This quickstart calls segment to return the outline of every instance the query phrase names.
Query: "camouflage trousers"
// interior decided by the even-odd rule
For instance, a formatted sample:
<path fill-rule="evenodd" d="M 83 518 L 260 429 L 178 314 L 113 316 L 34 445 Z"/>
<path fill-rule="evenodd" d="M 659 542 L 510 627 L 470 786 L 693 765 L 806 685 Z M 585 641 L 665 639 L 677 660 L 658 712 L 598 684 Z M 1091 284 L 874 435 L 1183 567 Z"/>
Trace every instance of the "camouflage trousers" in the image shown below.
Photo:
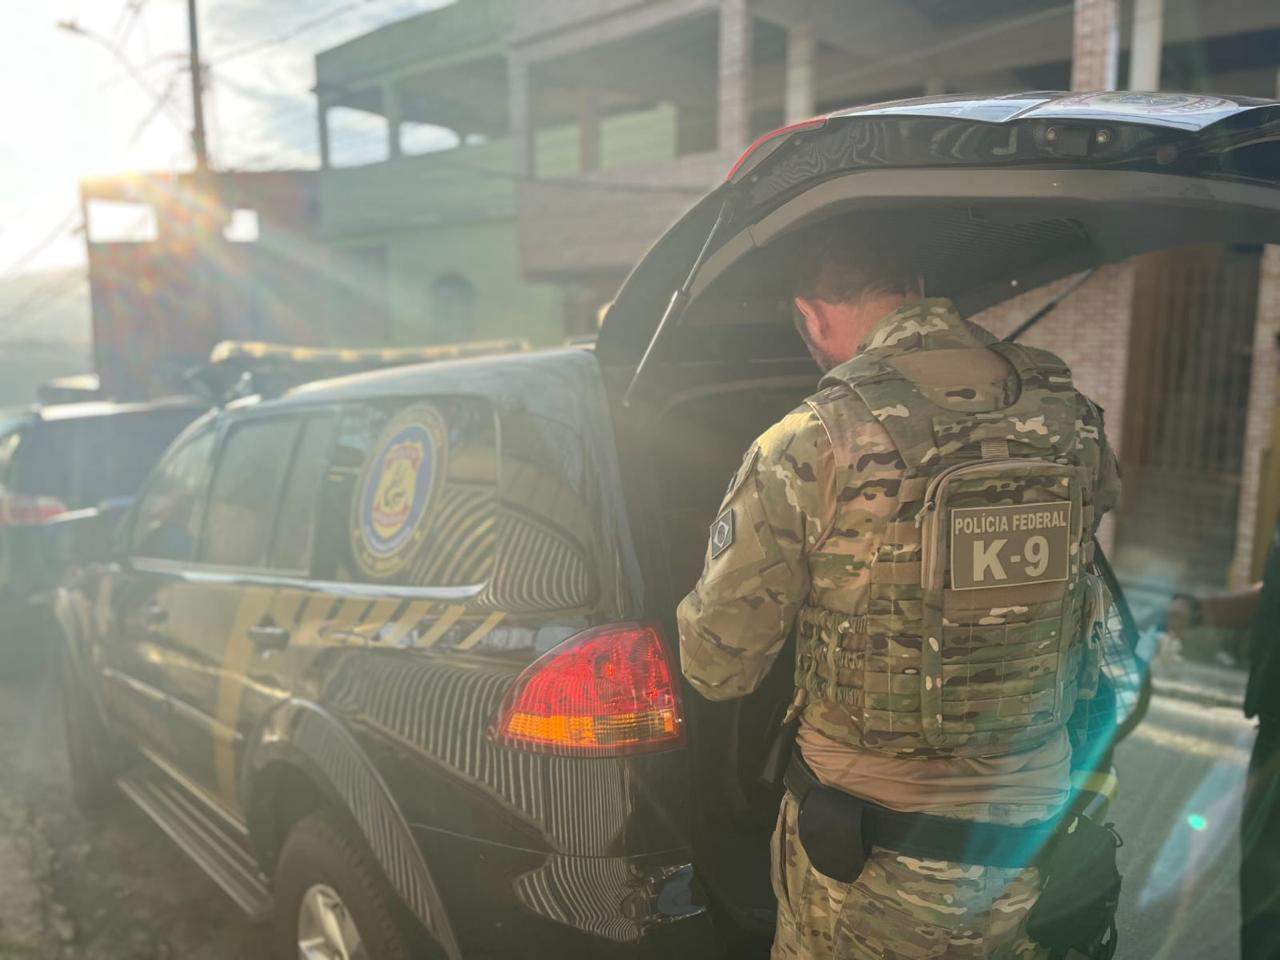
<path fill-rule="evenodd" d="M 797 835 L 798 803 L 789 792 L 784 798 L 773 837 L 772 880 L 778 903 L 778 921 L 771 960 L 977 960 L 981 958 L 1016 958 L 1020 960 L 1048 960 L 1049 952 L 1026 937 L 1026 916 L 1040 893 L 1040 878 L 1036 868 L 1010 869 L 914 859 L 875 847 L 861 875 L 850 885 L 830 880 L 812 868 Z"/>

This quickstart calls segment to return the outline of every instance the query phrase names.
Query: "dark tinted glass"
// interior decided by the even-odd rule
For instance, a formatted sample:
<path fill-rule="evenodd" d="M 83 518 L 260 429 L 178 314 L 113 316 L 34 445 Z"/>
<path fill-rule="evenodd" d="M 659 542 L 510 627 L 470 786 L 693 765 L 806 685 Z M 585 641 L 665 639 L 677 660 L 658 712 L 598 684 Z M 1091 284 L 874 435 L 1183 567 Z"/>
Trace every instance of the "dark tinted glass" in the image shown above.
<path fill-rule="evenodd" d="M 16 492 L 58 497 L 72 508 L 93 507 L 107 499 L 134 494 L 167 446 L 199 414 L 195 408 L 165 408 L 60 420 L 38 421 L 29 426 L 13 457 L 12 486 Z"/>
<path fill-rule="evenodd" d="M 296 446 L 286 485 L 287 495 L 283 497 L 276 520 L 276 530 L 270 558 L 270 567 L 303 572 L 309 567 L 315 528 L 315 507 L 328 464 L 334 425 L 332 416 L 311 418 L 304 424 Z"/>
<path fill-rule="evenodd" d="M 494 553 L 497 476 L 496 430 L 492 407 L 477 398 L 435 397 L 421 400 L 363 404 L 347 409 L 342 415 L 334 458 L 322 496 L 316 574 L 325 578 L 417 586 L 467 586 L 483 584 L 491 577 Z"/>
<path fill-rule="evenodd" d="M 85 471 L 83 488 L 91 505 L 112 497 L 126 496 L 136 492 L 164 451 L 178 434 L 199 415 L 200 411 L 193 408 L 171 408 L 152 411 L 115 419 L 110 432 L 111 442 L 105 463 L 106 469 Z"/>
<path fill-rule="evenodd" d="M 282 485 L 299 426 L 297 418 L 273 418 L 250 421 L 231 428 L 215 471 L 201 560 L 213 564 L 235 566 L 263 566 Z"/>
<path fill-rule="evenodd" d="M 591 488 L 596 478 L 588 461 L 585 438 L 566 424 L 520 411 L 505 412 L 502 421 L 502 466 L 500 502 L 496 523 L 499 552 L 494 575 L 486 589 L 483 601 L 507 612 L 581 609 L 591 603 L 596 593 L 593 556 L 598 556 Z"/>
<path fill-rule="evenodd" d="M 175 560 L 190 560 L 194 553 L 194 547 L 199 535 L 215 433 L 212 425 L 170 453 L 162 463 L 151 482 L 141 496 L 133 526 L 133 553 L 139 556 Z"/>

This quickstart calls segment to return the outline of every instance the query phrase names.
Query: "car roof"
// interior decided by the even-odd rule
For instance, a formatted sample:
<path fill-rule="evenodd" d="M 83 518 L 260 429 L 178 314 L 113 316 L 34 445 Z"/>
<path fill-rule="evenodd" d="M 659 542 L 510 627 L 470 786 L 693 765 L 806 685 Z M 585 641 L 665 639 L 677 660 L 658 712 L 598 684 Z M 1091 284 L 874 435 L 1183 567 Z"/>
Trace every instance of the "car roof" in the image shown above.
<path fill-rule="evenodd" d="M 147 401 L 130 402 L 108 401 L 92 401 L 45 405 L 33 409 L 35 416 L 47 422 L 87 419 L 165 410 L 199 410 L 208 408 L 208 402 L 192 397 L 170 397 Z"/>
<path fill-rule="evenodd" d="M 291 407 L 337 404 L 383 397 L 397 397 L 428 393 L 484 396 L 496 402 L 509 398 L 529 400 L 533 393 L 546 393 L 549 379 L 569 369 L 595 367 L 591 350 L 580 347 L 557 347 L 537 351 L 400 366 L 307 383 L 294 388 L 279 397 L 253 404 L 254 409 L 287 409 Z"/>

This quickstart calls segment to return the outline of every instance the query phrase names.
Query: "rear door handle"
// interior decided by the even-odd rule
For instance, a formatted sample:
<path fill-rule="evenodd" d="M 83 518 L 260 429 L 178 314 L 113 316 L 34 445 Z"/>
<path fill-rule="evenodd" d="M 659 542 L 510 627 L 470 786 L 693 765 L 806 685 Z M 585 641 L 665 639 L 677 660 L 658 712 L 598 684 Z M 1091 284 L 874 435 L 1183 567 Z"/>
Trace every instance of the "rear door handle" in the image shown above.
<path fill-rule="evenodd" d="M 150 604 L 142 608 L 141 615 L 143 624 L 148 627 L 158 627 L 166 623 L 168 618 L 168 613 L 165 608 L 157 604 Z"/>
<path fill-rule="evenodd" d="M 280 650 L 286 647 L 290 638 L 290 631 L 283 627 L 272 624 L 259 624 L 248 628 L 247 635 L 259 650 Z"/>

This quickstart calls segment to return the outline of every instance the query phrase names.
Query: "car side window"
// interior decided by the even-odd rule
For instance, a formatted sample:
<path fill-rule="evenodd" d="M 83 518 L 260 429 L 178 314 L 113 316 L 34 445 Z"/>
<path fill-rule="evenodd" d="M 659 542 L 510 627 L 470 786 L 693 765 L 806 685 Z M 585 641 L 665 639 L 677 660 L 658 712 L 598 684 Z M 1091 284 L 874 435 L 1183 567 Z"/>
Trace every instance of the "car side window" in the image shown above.
<path fill-rule="evenodd" d="M 202 520 L 216 430 L 211 424 L 170 452 L 161 463 L 140 498 L 132 527 L 131 552 L 138 557 L 183 561 L 192 559 Z"/>
<path fill-rule="evenodd" d="M 98 464 L 87 472 L 85 498 L 91 506 L 104 500 L 129 495 L 136 492 L 167 447 L 201 412 L 194 406 L 156 409 L 134 414 L 105 418 L 103 426 L 109 428 L 98 432 L 103 438 L 94 452 L 102 454 Z"/>
<path fill-rule="evenodd" d="M 298 417 L 272 417 L 248 420 L 232 426 L 223 445 L 214 472 L 207 520 L 200 558 L 203 562 L 216 565 L 243 567 L 261 567 L 265 565 L 268 545 L 286 471 L 301 422 Z"/>
<path fill-rule="evenodd" d="M 492 576 L 496 540 L 495 523 L 498 479 L 497 434 L 494 409 L 482 398 L 441 396 L 360 404 L 342 411 L 334 454 L 321 499 L 317 573 L 320 578 L 419 587 L 479 586 Z"/>
<path fill-rule="evenodd" d="M 275 531 L 268 565 L 274 569 L 303 572 L 309 571 L 316 523 L 315 511 L 321 488 L 328 466 L 333 441 L 334 417 L 328 414 L 310 418 L 304 423 L 294 449 L 285 489 L 275 521 Z"/>

